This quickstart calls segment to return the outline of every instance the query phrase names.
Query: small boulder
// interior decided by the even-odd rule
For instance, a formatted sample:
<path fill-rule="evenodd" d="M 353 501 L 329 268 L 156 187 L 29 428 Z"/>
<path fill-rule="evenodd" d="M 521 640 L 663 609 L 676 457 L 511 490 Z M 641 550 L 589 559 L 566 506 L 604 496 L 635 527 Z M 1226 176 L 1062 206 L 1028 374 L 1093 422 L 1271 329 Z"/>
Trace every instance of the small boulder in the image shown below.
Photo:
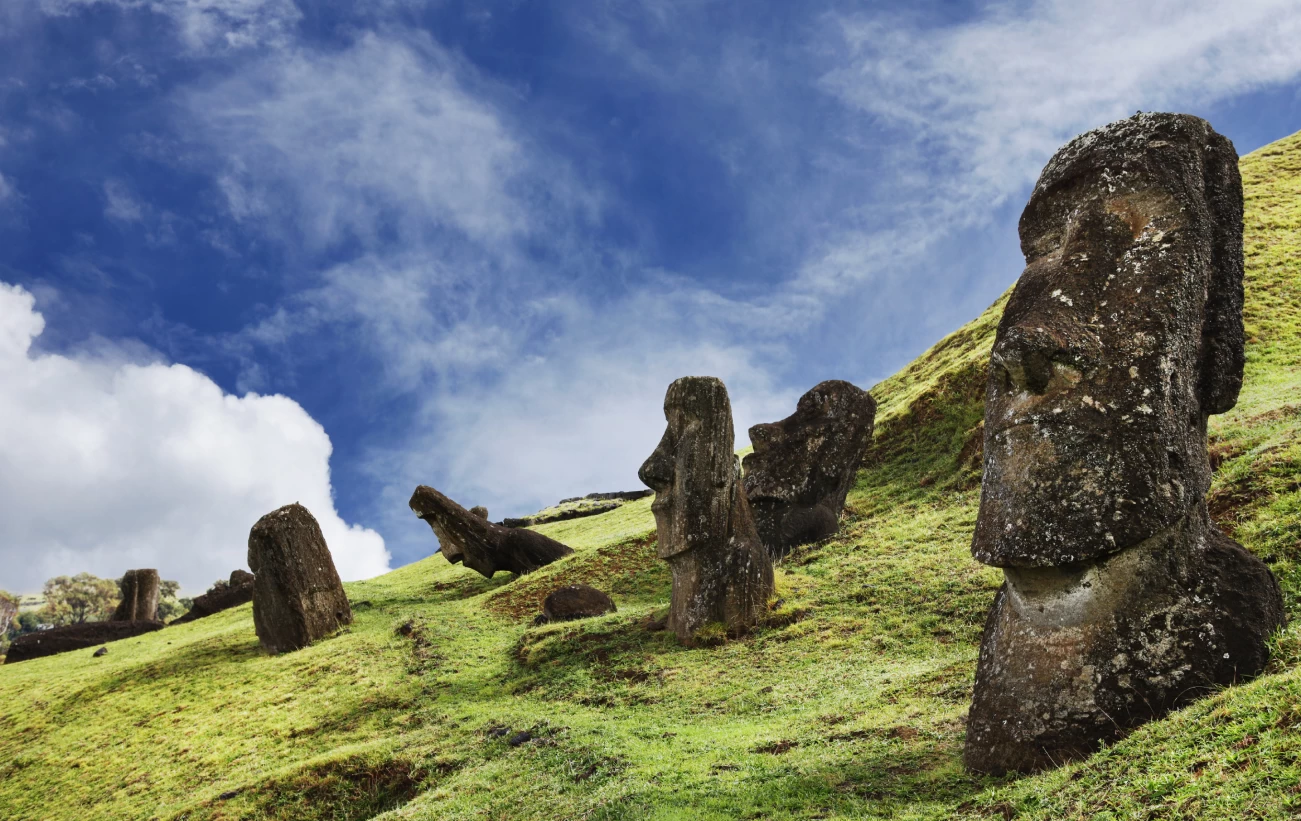
<path fill-rule="evenodd" d="M 103 646 L 98 649 L 92 654 L 94 658 L 99 658 L 104 656 L 108 654 L 108 648 L 105 646 Z"/>
<path fill-rule="evenodd" d="M 248 545 L 248 563 L 255 575 L 253 586 L 253 614 L 256 631 L 263 648 L 274 654 L 300 649 L 352 622 L 351 608 L 318 523 L 306 508 L 294 503 L 265 515 L 251 529 Z"/>
<path fill-rule="evenodd" d="M 615 604 L 609 595 L 593 587 L 583 584 L 561 587 L 551 593 L 544 599 L 543 616 L 547 622 L 564 621 L 594 617 L 617 611 Z"/>
<path fill-rule="evenodd" d="M 157 569 L 136 569 L 127 571 L 118 584 L 122 595 L 122 600 L 112 616 L 110 621 L 152 621 L 157 619 L 157 610 L 160 593 L 160 578 Z"/>

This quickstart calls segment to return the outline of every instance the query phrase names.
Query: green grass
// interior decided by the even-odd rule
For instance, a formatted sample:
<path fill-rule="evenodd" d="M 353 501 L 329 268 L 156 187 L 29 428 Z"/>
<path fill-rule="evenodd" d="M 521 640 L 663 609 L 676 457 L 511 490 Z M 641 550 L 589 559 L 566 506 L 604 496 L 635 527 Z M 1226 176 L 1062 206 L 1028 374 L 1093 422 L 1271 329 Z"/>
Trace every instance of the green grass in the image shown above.
<path fill-rule="evenodd" d="M 881 409 L 871 457 L 852 491 L 841 535 L 794 552 L 778 569 L 780 604 L 753 636 L 690 650 L 646 626 L 668 604 L 669 576 L 655 549 L 648 499 L 609 513 L 537 528 L 572 545 L 577 553 L 527 577 L 486 580 L 437 556 L 348 588 L 357 619 L 350 628 L 301 652 L 272 658 L 259 652 L 248 606 L 112 646 L 104 659 L 82 652 L 0 668 L 0 819 L 436 819 L 1031 818 L 1040 819 L 1295 818 L 1301 808 L 1301 628 L 1283 631 L 1270 673 L 1151 724 L 1085 761 L 1038 776 L 996 779 L 964 773 L 959 759 L 980 630 L 1000 575 L 970 560 L 968 546 L 979 497 L 978 452 L 984 366 L 1001 306 L 997 305 L 873 390 Z M 1294 621 L 1301 610 L 1301 141 L 1297 135 L 1246 157 L 1248 377 L 1238 409 L 1212 421 L 1212 449 L 1219 464 L 1210 499 L 1217 520 L 1278 573 Z M 578 580 L 612 592 L 619 612 L 582 622 L 533 627 L 545 592 Z"/>

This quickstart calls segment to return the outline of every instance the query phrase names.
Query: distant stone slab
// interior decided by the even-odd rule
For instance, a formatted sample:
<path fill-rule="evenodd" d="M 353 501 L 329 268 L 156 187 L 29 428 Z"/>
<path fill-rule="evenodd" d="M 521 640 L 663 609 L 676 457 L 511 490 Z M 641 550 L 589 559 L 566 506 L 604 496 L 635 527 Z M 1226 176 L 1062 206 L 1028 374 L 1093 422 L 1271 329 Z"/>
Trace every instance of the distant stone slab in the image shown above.
<path fill-rule="evenodd" d="M 595 617 L 618 610 L 609 595 L 600 590 L 585 584 L 564 586 L 552 592 L 544 600 L 543 613 L 544 621 L 551 622 Z"/>
<path fill-rule="evenodd" d="M 122 600 L 112 616 L 110 621 L 152 621 L 157 619 L 157 611 L 160 594 L 160 578 L 157 569 L 136 569 L 127 571 L 118 583 L 122 596 Z"/>
<path fill-rule="evenodd" d="M 225 585 L 218 584 L 205 593 L 195 598 L 190 610 L 182 616 L 172 621 L 171 625 L 183 624 L 253 601 L 255 575 L 243 570 L 234 570 Z"/>
<path fill-rule="evenodd" d="M 92 648 L 112 642 L 130 638 L 162 629 L 165 625 L 160 621 L 149 620 L 145 621 L 114 621 L 94 622 L 72 625 L 26 634 L 15 639 L 10 646 L 5 663 L 11 664 L 73 651 Z"/>
<path fill-rule="evenodd" d="M 827 538 L 838 530 L 840 515 L 873 432 L 876 404 L 869 393 L 848 382 L 832 379 L 819 384 L 800 397 L 795 413 L 779 422 L 752 426 L 749 432 L 754 451 L 745 457 L 745 490 L 761 540 L 774 559 L 785 555 L 794 547 Z"/>
<path fill-rule="evenodd" d="M 560 521 L 565 521 L 599 515 L 615 510 L 627 502 L 649 497 L 653 495 L 653 491 L 642 490 L 636 491 L 590 493 L 585 496 L 562 499 L 555 507 L 530 516 L 507 518 L 500 523 L 505 527 L 520 528 Z"/>
<path fill-rule="evenodd" d="M 265 515 L 251 529 L 248 545 L 248 563 L 255 575 L 253 586 L 253 614 L 256 631 L 263 648 L 274 654 L 298 650 L 352 622 L 351 608 L 319 525 L 310 512 L 300 504 L 291 504 Z"/>
<path fill-rule="evenodd" d="M 515 529 L 492 523 L 470 512 L 432 487 L 417 486 L 408 505 L 417 516 L 428 523 L 439 541 L 441 554 L 451 563 L 461 563 L 490 579 L 498 570 L 521 574 L 531 572 L 574 552 L 567 546 L 532 530 Z"/>

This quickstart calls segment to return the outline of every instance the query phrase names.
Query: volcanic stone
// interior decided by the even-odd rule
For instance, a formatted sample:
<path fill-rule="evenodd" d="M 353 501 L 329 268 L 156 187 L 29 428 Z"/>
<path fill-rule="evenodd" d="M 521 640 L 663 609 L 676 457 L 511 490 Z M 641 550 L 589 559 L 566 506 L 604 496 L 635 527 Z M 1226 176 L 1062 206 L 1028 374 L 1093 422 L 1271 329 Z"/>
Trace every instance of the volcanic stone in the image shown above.
<path fill-rule="evenodd" d="M 461 563 L 489 578 L 501 570 L 518 574 L 529 573 L 573 552 L 569 547 L 534 531 L 508 528 L 474 515 L 432 487 L 417 486 L 408 504 L 417 516 L 428 523 L 438 539 L 442 555 L 451 563 Z"/>
<path fill-rule="evenodd" d="M 560 588 L 550 593 L 544 601 L 543 616 L 546 621 L 563 621 L 593 617 L 612 612 L 616 612 L 617 608 L 609 595 L 593 587 L 583 584 L 577 584 Z"/>
<path fill-rule="evenodd" d="M 699 629 L 711 623 L 721 624 L 733 635 L 746 632 L 760 620 L 773 589 L 772 561 L 758 537 L 740 478 L 740 464 L 734 452 L 735 443 L 731 409 L 725 386 L 714 377 L 684 377 L 669 385 L 664 406 L 668 426 L 656 450 L 639 469 L 639 478 L 656 493 L 652 509 L 656 518 L 659 557 L 668 561 L 672 574 L 672 597 L 667 626 L 684 642 L 691 643 Z"/>
<path fill-rule="evenodd" d="M 227 583 L 217 583 L 204 594 L 195 598 L 191 607 L 187 613 L 171 622 L 172 625 L 187 623 L 243 604 L 252 600 L 254 589 L 254 575 L 246 571 L 238 569 L 233 571 Z"/>
<path fill-rule="evenodd" d="M 1266 566 L 1214 527 L 1207 514 L 1207 417 L 1233 407 L 1243 379 L 1242 192 L 1234 146 L 1201 119 L 1185 115 L 1143 114 L 1083 135 L 1062 148 L 1043 171 L 1019 224 L 1027 265 L 1006 307 L 991 354 L 984 426 L 984 482 L 972 550 L 978 560 L 1004 569 L 1005 580 L 986 622 L 967 730 L 965 763 L 983 772 L 1029 771 L 1082 756 L 1133 727 L 1218 688 L 1258 674 L 1268 661 L 1267 637 L 1285 621 L 1278 584 Z"/>
<path fill-rule="evenodd" d="M 250 530 L 247 563 L 256 575 L 253 584 L 253 618 L 258 637 L 264 649 L 273 654 L 300 649 L 350 623 L 352 619 L 350 606 L 318 523 L 306 508 L 298 504 L 291 504 L 263 516 Z"/>
<path fill-rule="evenodd" d="M 122 595 L 122 600 L 112 616 L 111 621 L 152 621 L 157 619 L 157 610 L 160 593 L 160 579 L 157 569 L 137 569 L 127 571 L 118 584 Z"/>
<path fill-rule="evenodd" d="M 868 393 L 848 382 L 828 379 L 801 396 L 794 414 L 776 423 L 754 425 L 749 432 L 754 451 L 745 457 L 744 487 L 761 540 L 774 558 L 785 556 L 792 548 L 831 536 L 838 530 L 840 513 L 872 435 L 876 404 Z"/>
<path fill-rule="evenodd" d="M 22 635 L 15 639 L 10 646 L 5 663 L 10 664 L 72 651 L 85 649 L 112 642 L 137 636 L 164 628 L 164 624 L 159 621 L 103 621 L 71 625 Z"/>
<path fill-rule="evenodd" d="M 471 508 L 469 512 L 474 515 L 486 520 L 489 518 L 489 513 L 487 508 L 483 506 L 476 506 Z"/>

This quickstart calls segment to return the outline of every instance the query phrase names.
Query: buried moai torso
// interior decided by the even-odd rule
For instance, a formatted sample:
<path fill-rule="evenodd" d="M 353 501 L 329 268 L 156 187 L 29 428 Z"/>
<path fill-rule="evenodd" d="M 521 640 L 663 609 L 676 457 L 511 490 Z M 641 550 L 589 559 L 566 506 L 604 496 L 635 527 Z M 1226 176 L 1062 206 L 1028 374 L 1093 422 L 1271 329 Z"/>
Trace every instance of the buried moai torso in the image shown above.
<path fill-rule="evenodd" d="M 659 557 L 668 561 L 672 572 L 672 602 L 667 626 L 688 643 L 699 629 L 709 623 L 723 624 L 731 634 L 743 633 L 755 625 L 764 612 L 773 587 L 772 563 L 758 536 L 741 483 L 730 404 L 724 384 L 714 377 L 683 377 L 669 386 L 664 406 L 668 426 L 656 450 L 639 469 L 639 478 L 656 493 L 652 509 L 656 520 Z"/>
<path fill-rule="evenodd" d="M 760 538 L 772 557 L 779 558 L 797 546 L 829 537 L 838 530 L 841 510 L 872 435 L 876 404 L 868 393 L 847 382 L 828 379 L 801 396 L 794 414 L 779 422 L 752 426 L 749 432 L 754 451 L 745 457 L 744 487 Z"/>
<path fill-rule="evenodd" d="M 434 488 L 422 485 L 417 487 L 409 502 L 410 509 L 431 526 L 439 542 L 441 554 L 451 563 L 461 563 L 490 579 L 498 570 L 518 574 L 528 573 L 573 553 L 572 548 L 532 530 L 510 528 L 487 521 L 485 508 L 482 516 L 464 508 Z"/>
<path fill-rule="evenodd" d="M 985 414 L 985 466 L 981 503 L 972 549 L 978 561 L 1005 569 L 1005 580 L 985 626 L 964 756 L 969 766 L 980 771 L 1030 770 L 1089 753 L 1101 742 L 1218 686 L 1260 672 L 1267 658 L 1265 639 L 1283 620 L 1280 590 L 1266 567 L 1210 524 L 1204 499 L 1211 479 L 1206 447 L 1206 417 L 1233 407 L 1242 381 L 1242 193 L 1234 147 L 1202 120 L 1185 115 L 1139 115 L 1081 136 L 1060 150 L 1045 169 L 1020 220 L 1021 242 L 1028 263 L 1007 305 L 991 355 Z"/>

